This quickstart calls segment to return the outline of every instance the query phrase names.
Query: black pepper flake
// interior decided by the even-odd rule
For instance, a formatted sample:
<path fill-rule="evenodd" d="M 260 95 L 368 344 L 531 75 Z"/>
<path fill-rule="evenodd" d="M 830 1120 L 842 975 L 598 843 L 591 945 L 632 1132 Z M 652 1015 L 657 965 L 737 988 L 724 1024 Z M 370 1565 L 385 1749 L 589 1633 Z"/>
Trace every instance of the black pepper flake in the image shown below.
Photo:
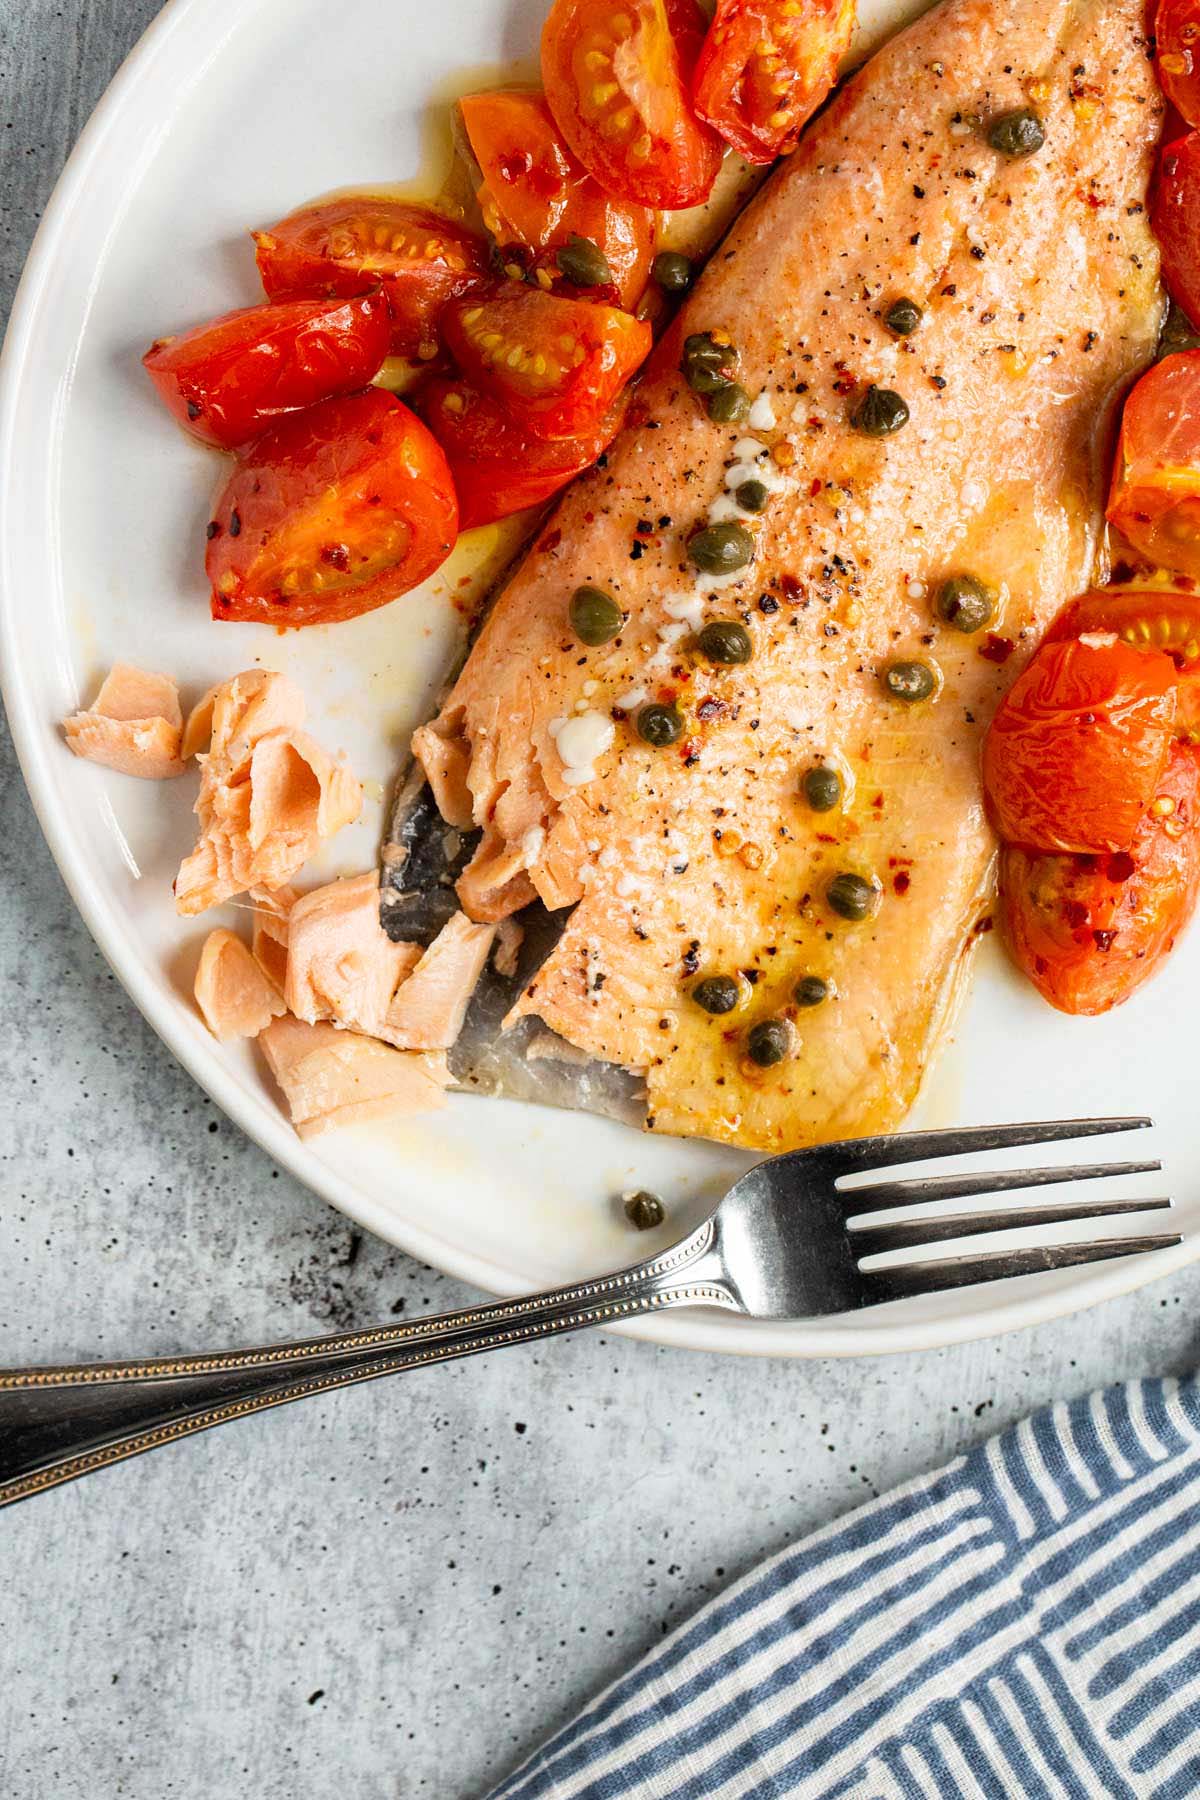
<path fill-rule="evenodd" d="M 189 400 L 187 403 L 187 415 L 190 420 L 194 420 L 200 417 L 202 409 L 196 402 Z"/>
<path fill-rule="evenodd" d="M 606 984 L 607 976 L 605 973 L 599 972 L 593 977 L 592 984 L 593 991 L 599 991 Z"/>
<path fill-rule="evenodd" d="M 670 515 L 662 514 L 657 521 L 659 529 L 665 530 L 672 525 L 672 519 Z"/>
<path fill-rule="evenodd" d="M 983 247 L 977 245 L 973 245 L 970 250 L 970 254 L 973 259 L 980 261 L 984 260 L 986 252 Z"/>
<path fill-rule="evenodd" d="M 697 972 L 700 965 L 699 940 L 693 940 L 681 960 L 681 965 L 684 975 L 689 976 Z"/>
<path fill-rule="evenodd" d="M 641 559 L 644 553 L 644 546 L 640 541 L 636 541 L 631 545 L 630 556 L 630 560 L 636 561 Z"/>
<path fill-rule="evenodd" d="M 206 537 L 210 541 L 219 535 L 221 527 L 217 520 L 212 520 L 207 524 L 206 531 Z"/>
<path fill-rule="evenodd" d="M 954 297 L 957 292 L 957 286 L 953 282 L 943 287 L 941 291 L 943 296 L 950 297 Z"/>
<path fill-rule="evenodd" d="M 1085 335 L 1082 347 L 1084 352 L 1089 352 L 1098 340 L 1098 334 L 1092 330 L 1088 330 Z"/>
<path fill-rule="evenodd" d="M 635 531 L 638 536 L 647 536 L 652 535 L 654 529 L 653 522 L 648 519 L 639 519 L 635 526 Z"/>
<path fill-rule="evenodd" d="M 235 507 L 231 512 L 229 523 L 229 535 L 234 538 L 238 537 L 241 531 L 242 525 L 240 514 Z"/>
<path fill-rule="evenodd" d="M 918 232 L 910 236 L 909 241 L 910 246 L 917 246 L 920 241 L 920 233 Z"/>
<path fill-rule="evenodd" d="M 912 190 L 914 197 L 920 199 L 925 197 L 925 189 L 914 183 Z"/>
<path fill-rule="evenodd" d="M 940 391 L 945 389 L 947 385 L 946 378 L 939 375 L 930 376 L 931 384 Z"/>
<path fill-rule="evenodd" d="M 778 601 L 771 594 L 762 594 L 757 603 L 758 609 L 763 615 L 770 616 L 776 614 L 780 610 Z"/>

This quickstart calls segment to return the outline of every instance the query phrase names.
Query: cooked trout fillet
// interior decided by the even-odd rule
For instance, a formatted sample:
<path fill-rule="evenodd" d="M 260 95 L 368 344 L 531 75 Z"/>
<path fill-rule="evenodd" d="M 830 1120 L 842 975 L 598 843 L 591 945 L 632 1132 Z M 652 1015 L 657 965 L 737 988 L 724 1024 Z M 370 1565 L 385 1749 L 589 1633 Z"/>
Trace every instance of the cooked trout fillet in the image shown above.
<path fill-rule="evenodd" d="M 1143 205 L 1161 113 L 1137 0 L 950 0 L 887 45 L 843 91 L 734 227 L 655 356 L 608 462 L 575 485 L 501 595 L 442 711 L 413 747 L 460 824 L 464 786 L 483 841 L 458 890 L 468 915 L 496 921 L 537 895 L 551 909 L 573 908 L 560 939 L 509 1015 L 531 1015 L 589 1056 L 644 1073 L 648 1127 L 775 1150 L 894 1126 L 914 1099 L 986 905 L 994 846 L 980 803 L 979 746 L 994 708 L 1058 606 L 1098 573 L 1104 452 L 1114 397 L 1152 354 L 1161 314 L 1158 263 Z M 740 352 L 739 379 L 756 402 L 747 425 L 715 425 L 678 371 L 685 335 L 724 330 Z M 698 574 L 687 558 L 688 535 L 711 520 L 737 519 L 755 534 L 753 563 L 719 580 Z M 991 629 L 969 637 L 938 622 L 932 596 L 946 575 L 976 574 L 999 596 Z M 585 582 L 610 591 L 629 617 L 619 639 L 589 650 L 569 630 L 567 600 Z M 988 122 L 1027 105 L 1044 121 L 1044 148 L 1011 161 L 988 146 Z M 711 619 L 741 620 L 753 644 L 748 664 L 716 668 L 697 652 L 695 630 Z M 902 395 L 911 416 L 892 436 L 867 437 L 849 423 L 870 383 Z M 938 675 L 937 697 L 911 707 L 888 695 L 880 677 L 893 658 L 922 660 Z M 632 721 L 643 699 L 676 700 L 686 729 L 668 749 L 642 743 Z M 853 924 L 827 904 L 829 882 L 844 871 L 880 885 L 875 915 Z M 780 1015 L 792 1021 L 791 1054 L 765 1069 L 746 1056 L 748 1029 Z M 819 814 L 806 805 L 801 779 L 818 762 L 841 772 L 843 805 Z M 689 997 L 696 980 L 713 973 L 738 980 L 738 1008 L 712 1018 Z M 882 317 L 902 295 L 924 309 L 917 332 L 899 339 Z M 744 514 L 731 489 L 756 475 L 771 489 L 765 512 Z M 799 978 L 820 976 L 831 997 L 806 1010 L 793 1000 Z"/>

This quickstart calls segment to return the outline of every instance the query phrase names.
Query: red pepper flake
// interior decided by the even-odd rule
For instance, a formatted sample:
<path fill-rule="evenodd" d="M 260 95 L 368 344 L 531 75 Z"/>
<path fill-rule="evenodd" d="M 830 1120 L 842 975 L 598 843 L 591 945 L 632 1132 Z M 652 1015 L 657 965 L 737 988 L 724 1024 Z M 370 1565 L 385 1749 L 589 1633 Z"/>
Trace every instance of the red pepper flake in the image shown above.
<path fill-rule="evenodd" d="M 1107 878 L 1114 883 L 1122 883 L 1130 879 L 1136 871 L 1136 864 L 1129 852 L 1117 852 L 1109 856 L 1106 867 Z"/>
<path fill-rule="evenodd" d="M 874 809 L 882 809 L 884 805 L 884 796 L 881 792 L 872 798 L 871 804 Z"/>
<path fill-rule="evenodd" d="M 684 741 L 680 748 L 681 759 L 685 767 L 694 766 L 699 760 L 699 743 L 692 738 Z"/>
<path fill-rule="evenodd" d="M 1076 900 L 1068 900 L 1064 906 L 1064 915 L 1067 923 L 1070 928 L 1077 931 L 1086 925 L 1089 916 L 1088 909 L 1084 903 Z"/>
<path fill-rule="evenodd" d="M 545 552 L 552 552 L 558 547 L 562 540 L 562 531 L 556 528 L 548 532 L 538 543 L 538 550 Z"/>
<path fill-rule="evenodd" d="M 817 841 L 822 843 L 834 845 L 838 843 L 838 838 L 834 835 L 826 833 L 816 833 L 815 836 Z"/>
<path fill-rule="evenodd" d="M 1015 647 L 1014 640 L 989 632 L 986 641 L 979 649 L 980 656 L 989 661 L 999 665 L 1007 662 Z"/>
<path fill-rule="evenodd" d="M 814 477 L 810 484 L 810 497 L 815 497 L 819 495 L 823 488 L 823 483 L 822 479 L 818 477 Z"/>
<path fill-rule="evenodd" d="M 1116 931 L 1111 929 L 1095 929 L 1092 934 L 1097 949 L 1106 954 L 1110 949 L 1117 935 Z"/>
<path fill-rule="evenodd" d="M 902 870 L 895 875 L 892 883 L 894 892 L 899 896 L 905 895 L 911 884 L 911 877 L 907 872 Z"/>
<path fill-rule="evenodd" d="M 803 594 L 803 587 L 798 578 L 785 572 L 778 577 L 778 586 L 787 599 L 794 600 Z"/>

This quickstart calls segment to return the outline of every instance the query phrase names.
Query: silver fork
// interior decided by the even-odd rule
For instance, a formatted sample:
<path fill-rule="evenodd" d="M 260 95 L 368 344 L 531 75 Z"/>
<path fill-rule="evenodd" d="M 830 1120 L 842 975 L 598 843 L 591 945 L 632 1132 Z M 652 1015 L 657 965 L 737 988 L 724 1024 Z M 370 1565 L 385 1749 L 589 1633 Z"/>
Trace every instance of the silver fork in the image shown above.
<path fill-rule="evenodd" d="M 1140 1129 L 1153 1123 L 1148 1118 L 1109 1118 L 914 1133 L 834 1143 L 783 1155 L 755 1166 L 728 1191 L 705 1222 L 671 1248 L 622 1271 L 527 1297 L 389 1326 L 264 1347 L 148 1361 L 0 1370 L 0 1505 L 11 1503 L 122 1459 L 261 1409 L 383 1375 L 677 1306 L 714 1306 L 762 1320 L 799 1319 L 848 1312 L 907 1296 L 1131 1255 L 1180 1244 L 1180 1233 L 1166 1232 L 989 1250 L 970 1243 L 950 1257 L 863 1270 L 861 1258 L 1010 1229 L 1092 1220 L 1171 1207 L 1167 1198 L 990 1208 L 915 1219 L 911 1209 L 940 1200 L 977 1200 L 1011 1190 L 1158 1171 L 1159 1161 L 943 1174 L 845 1187 L 847 1178 L 907 1163 Z M 855 1226 L 856 1217 L 899 1209 L 898 1220 Z"/>

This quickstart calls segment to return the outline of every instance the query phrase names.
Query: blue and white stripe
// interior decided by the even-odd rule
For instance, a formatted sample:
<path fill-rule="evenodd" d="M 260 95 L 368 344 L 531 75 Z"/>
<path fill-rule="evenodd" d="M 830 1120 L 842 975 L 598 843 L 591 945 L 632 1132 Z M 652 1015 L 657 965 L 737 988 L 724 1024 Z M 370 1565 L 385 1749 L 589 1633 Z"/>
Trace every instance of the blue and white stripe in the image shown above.
<path fill-rule="evenodd" d="M 1200 1794 L 1200 1381 L 1139 1382 L 1045 1410 L 935 1474 L 870 1503 L 751 1573 L 673 1634 L 494 1791 L 489 1800 L 923 1800 L 972 1795 L 981 1800 L 1170 1800 Z"/>

